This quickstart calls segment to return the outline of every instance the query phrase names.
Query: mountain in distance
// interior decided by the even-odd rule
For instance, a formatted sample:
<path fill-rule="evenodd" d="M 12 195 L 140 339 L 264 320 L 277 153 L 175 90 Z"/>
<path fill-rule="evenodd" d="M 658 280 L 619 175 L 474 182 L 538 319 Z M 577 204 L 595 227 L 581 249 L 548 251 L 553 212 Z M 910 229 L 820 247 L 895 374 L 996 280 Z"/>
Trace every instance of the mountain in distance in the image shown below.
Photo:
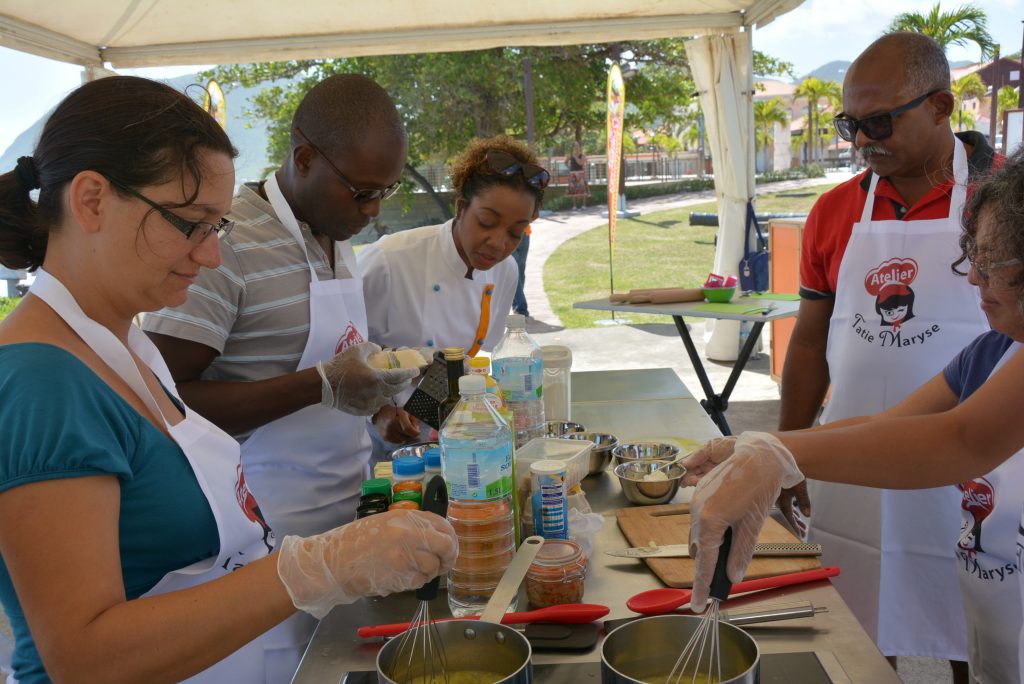
<path fill-rule="evenodd" d="M 259 180 L 263 178 L 270 163 L 267 157 L 267 127 L 263 121 L 253 116 L 245 116 L 244 111 L 248 106 L 249 99 L 257 94 L 267 84 L 249 88 L 237 87 L 225 91 L 227 110 L 227 133 L 240 155 L 235 159 L 236 183 Z M 13 169 L 18 157 L 31 154 L 50 112 L 20 134 L 0 158 L 0 169 Z M 184 91 L 187 86 L 197 83 L 197 74 L 186 74 L 174 78 L 162 80 L 176 89 Z"/>
<path fill-rule="evenodd" d="M 834 81 L 841 84 L 845 77 L 846 72 L 851 63 L 850 61 L 834 60 L 820 66 L 796 81 L 797 84 L 807 77 L 814 77 L 822 81 Z"/>

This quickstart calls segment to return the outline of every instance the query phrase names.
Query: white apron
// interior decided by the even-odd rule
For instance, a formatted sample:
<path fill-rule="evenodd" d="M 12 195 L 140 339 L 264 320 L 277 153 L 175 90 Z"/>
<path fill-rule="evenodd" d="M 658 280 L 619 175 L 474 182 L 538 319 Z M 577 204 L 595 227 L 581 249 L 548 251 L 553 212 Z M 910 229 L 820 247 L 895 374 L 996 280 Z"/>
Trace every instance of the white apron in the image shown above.
<path fill-rule="evenodd" d="M 962 518 L 960 538 L 956 547 L 957 570 L 967 619 L 967 631 L 971 681 L 981 684 L 999 684 L 1015 681 L 1019 674 L 1020 662 L 1018 646 L 1022 620 L 1016 539 L 1024 493 L 1024 448 L 985 476 L 960 485 L 962 492 Z M 1009 347 L 993 370 L 992 376 L 1023 346 L 1015 342 Z"/>
<path fill-rule="evenodd" d="M 370 442 L 364 418 L 315 404 L 268 423 L 254 431 L 241 446 L 245 477 L 278 541 L 288 535 L 310 536 L 353 521 L 360 492 L 360 482 L 369 475 Z M 304 251 L 310 274 L 310 331 L 297 371 L 313 367 L 318 361 L 330 359 L 345 348 L 365 341 L 367 327 L 361 280 L 350 242 L 335 243 L 335 259 L 342 259 L 352 276 L 347 279 L 318 280 L 297 221 L 272 174 L 265 182 L 266 195 L 278 217 Z M 268 654 L 268 661 L 274 663 L 278 672 L 294 672 L 316 625 L 316 619 L 302 611 L 285 622 L 265 644 L 275 654 Z"/>
<path fill-rule="evenodd" d="M 878 176 L 873 174 L 860 222 L 855 223 L 839 269 L 836 299 L 829 329 L 827 352 L 832 395 L 821 422 L 877 413 L 891 407 L 941 371 L 955 354 L 988 328 L 976 289 L 949 268 L 959 255 L 958 238 L 968 175 L 966 152 L 959 140 L 954 140 L 954 180 L 948 217 L 940 219 L 872 221 Z M 835 583 L 845 601 L 885 655 L 912 655 L 961 660 L 966 658 L 965 623 L 950 549 L 958 540 L 960 492 L 954 487 L 904 491 L 883 490 L 822 482 L 810 482 L 813 513 L 811 537 L 824 546 L 823 563 L 844 568 Z"/>
<path fill-rule="evenodd" d="M 241 473 L 238 443 L 229 435 L 186 407 L 184 420 L 171 426 L 164 417 L 164 424 L 172 438 L 183 451 L 210 506 L 216 521 L 220 545 L 219 555 L 167 574 L 144 597 L 182 590 L 217 579 L 253 561 L 266 557 L 271 549 L 270 530 L 266 525 Z M 73 329 L 94 352 L 130 386 L 156 417 L 163 415 L 128 350 L 109 330 L 87 317 L 68 290 L 54 277 L 39 269 L 30 292 L 44 301 Z M 289 681 L 294 670 L 272 680 L 267 669 L 263 641 L 279 627 L 273 629 L 187 681 L 198 684 L 248 684 Z M 129 334 L 129 345 L 169 392 L 180 400 L 168 369 L 156 348 L 142 331 L 132 325 Z"/>

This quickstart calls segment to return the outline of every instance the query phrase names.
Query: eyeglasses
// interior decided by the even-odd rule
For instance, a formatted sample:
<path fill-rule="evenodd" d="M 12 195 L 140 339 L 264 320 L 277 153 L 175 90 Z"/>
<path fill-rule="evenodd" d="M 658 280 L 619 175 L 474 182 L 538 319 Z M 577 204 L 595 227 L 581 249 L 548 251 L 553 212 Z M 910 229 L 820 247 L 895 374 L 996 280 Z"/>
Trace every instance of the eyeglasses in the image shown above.
<path fill-rule="evenodd" d="M 942 91 L 942 89 L 935 89 L 889 112 L 874 115 L 860 119 L 849 117 L 844 113 L 840 113 L 833 120 L 836 131 L 841 138 L 850 142 L 854 142 L 858 130 L 863 131 L 866 137 L 878 141 L 891 137 L 893 130 L 893 120 L 896 116 L 919 106 L 930 97 Z"/>
<path fill-rule="evenodd" d="M 210 234 L 215 232 L 219 238 L 227 236 L 235 226 L 234 221 L 223 218 L 216 224 L 204 221 L 191 222 L 177 215 L 133 189 L 107 176 L 104 176 L 112 185 L 133 197 L 142 201 L 154 209 L 169 223 L 179 231 L 192 243 L 201 244 Z"/>
<path fill-rule="evenodd" d="M 358 203 L 366 203 L 377 200 L 383 201 L 394 195 L 401 186 L 401 178 L 384 188 L 370 189 L 356 189 L 332 161 L 304 134 L 300 128 L 296 127 L 296 131 L 316 153 L 320 155 L 332 169 L 343 183 L 350 190 L 353 200 Z"/>
<path fill-rule="evenodd" d="M 965 254 L 967 260 L 980 279 L 988 285 L 992 272 L 1022 264 L 1021 258 L 1016 258 L 995 262 L 989 262 L 988 260 L 980 258 L 976 244 L 973 241 L 968 244 Z"/>
<path fill-rule="evenodd" d="M 510 177 L 520 171 L 527 184 L 539 190 L 546 188 L 550 181 L 550 173 L 538 165 L 521 162 L 510 154 L 499 150 L 491 150 L 486 153 L 486 161 L 490 169 L 506 177 Z"/>

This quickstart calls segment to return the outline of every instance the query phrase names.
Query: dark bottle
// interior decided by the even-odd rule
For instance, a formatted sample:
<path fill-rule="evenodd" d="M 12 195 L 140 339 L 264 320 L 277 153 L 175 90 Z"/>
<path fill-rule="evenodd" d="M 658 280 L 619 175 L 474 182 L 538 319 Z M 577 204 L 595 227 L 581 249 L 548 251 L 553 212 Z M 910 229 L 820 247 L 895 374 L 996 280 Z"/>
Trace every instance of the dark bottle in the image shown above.
<path fill-rule="evenodd" d="M 464 360 L 465 356 L 464 347 L 445 347 L 443 351 L 447 371 L 448 393 L 447 398 L 439 405 L 439 425 L 443 425 L 444 421 L 460 401 L 459 380 L 465 373 Z"/>

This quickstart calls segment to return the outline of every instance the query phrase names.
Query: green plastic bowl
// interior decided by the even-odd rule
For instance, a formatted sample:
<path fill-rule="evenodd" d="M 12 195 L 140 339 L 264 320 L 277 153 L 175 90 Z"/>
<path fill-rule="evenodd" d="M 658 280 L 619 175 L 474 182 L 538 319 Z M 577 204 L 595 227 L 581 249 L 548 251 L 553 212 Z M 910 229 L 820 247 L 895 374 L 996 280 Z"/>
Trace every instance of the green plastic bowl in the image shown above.
<path fill-rule="evenodd" d="M 732 299 L 735 293 L 736 287 L 730 287 L 702 288 L 703 295 L 708 302 L 717 303 L 727 303 Z"/>

